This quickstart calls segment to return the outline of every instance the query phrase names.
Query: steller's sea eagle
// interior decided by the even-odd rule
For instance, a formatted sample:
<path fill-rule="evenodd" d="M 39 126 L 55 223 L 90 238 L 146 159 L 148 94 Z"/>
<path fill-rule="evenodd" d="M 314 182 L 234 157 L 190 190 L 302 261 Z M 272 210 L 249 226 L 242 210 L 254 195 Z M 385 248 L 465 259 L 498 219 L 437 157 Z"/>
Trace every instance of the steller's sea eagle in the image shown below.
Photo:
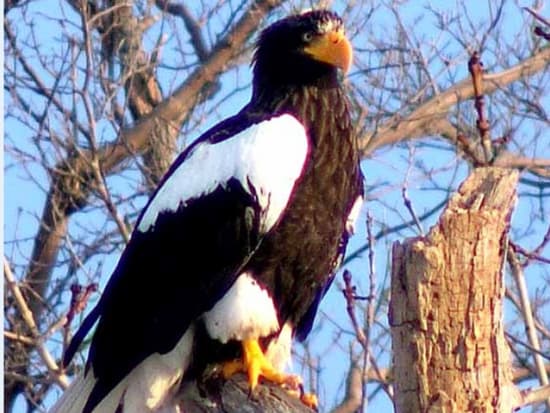
<path fill-rule="evenodd" d="M 346 247 L 362 199 L 363 187 L 356 137 L 349 113 L 349 104 L 337 72 L 349 70 L 353 54 L 340 17 L 328 10 L 316 10 L 284 18 L 261 31 L 253 61 L 253 92 L 249 103 L 236 114 L 207 131 L 179 155 L 141 213 L 131 237 L 99 301 L 86 318 L 65 353 L 64 364 L 68 364 L 90 329 L 98 322 L 91 341 L 85 370 L 54 407 L 53 412 L 151 412 L 160 409 L 183 381 L 194 378 L 208 363 L 219 362 L 225 378 L 236 372 L 246 372 L 252 390 L 261 378 L 283 385 L 296 386 L 299 378 L 280 372 L 290 355 L 290 339 L 304 339 L 310 332 L 317 307 L 329 287 Z"/>

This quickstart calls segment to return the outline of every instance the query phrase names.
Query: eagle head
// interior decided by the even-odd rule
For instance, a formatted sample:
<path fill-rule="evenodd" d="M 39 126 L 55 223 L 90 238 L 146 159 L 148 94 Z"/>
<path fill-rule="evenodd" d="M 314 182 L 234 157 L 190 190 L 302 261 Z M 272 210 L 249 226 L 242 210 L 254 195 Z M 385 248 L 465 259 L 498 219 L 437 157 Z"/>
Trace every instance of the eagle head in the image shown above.
<path fill-rule="evenodd" d="M 326 10 L 313 10 L 304 13 L 290 16 L 275 23 L 263 30 L 259 38 L 254 59 L 254 75 L 258 81 L 279 84 L 307 84 L 327 75 L 335 77 L 337 70 L 348 71 L 352 61 L 352 47 L 345 35 L 343 21 L 336 13 Z"/>

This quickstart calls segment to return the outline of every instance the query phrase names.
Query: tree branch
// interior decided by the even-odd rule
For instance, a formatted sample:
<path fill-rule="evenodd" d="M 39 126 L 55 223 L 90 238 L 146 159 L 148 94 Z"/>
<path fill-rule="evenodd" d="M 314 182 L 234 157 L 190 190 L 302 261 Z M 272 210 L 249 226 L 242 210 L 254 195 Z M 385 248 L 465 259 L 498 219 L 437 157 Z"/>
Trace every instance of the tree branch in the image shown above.
<path fill-rule="evenodd" d="M 370 132 L 364 135 L 359 143 L 363 156 L 368 156 L 380 148 L 406 140 L 416 139 L 423 136 L 440 135 L 442 131 L 441 122 L 447 123 L 447 117 L 451 108 L 458 103 L 474 97 L 474 89 L 471 79 L 467 78 L 456 85 L 428 100 L 404 118 L 398 117 L 385 123 L 375 132 Z M 546 68 L 550 60 L 550 48 L 544 48 L 534 55 L 511 68 L 494 74 L 487 74 L 483 75 L 485 95 L 490 94 L 521 78 L 530 76 Z"/>
<path fill-rule="evenodd" d="M 60 371 L 58 366 L 51 354 L 46 347 L 43 341 L 33 315 L 19 287 L 6 259 L 4 257 L 4 277 L 9 291 L 15 300 L 18 309 L 26 325 L 32 334 L 35 341 L 34 344 L 36 347 L 37 351 L 48 370 L 50 374 L 61 387 L 65 389 L 68 387 L 69 383 L 68 377 Z"/>

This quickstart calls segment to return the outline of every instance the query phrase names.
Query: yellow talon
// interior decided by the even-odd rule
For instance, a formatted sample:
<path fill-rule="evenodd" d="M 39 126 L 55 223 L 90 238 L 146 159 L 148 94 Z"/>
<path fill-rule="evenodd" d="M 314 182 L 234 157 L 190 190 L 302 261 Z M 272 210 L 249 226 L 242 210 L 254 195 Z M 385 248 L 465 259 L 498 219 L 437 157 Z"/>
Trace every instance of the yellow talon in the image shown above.
<path fill-rule="evenodd" d="M 226 379 L 239 372 L 247 373 L 249 384 L 252 391 L 258 384 L 260 376 L 276 384 L 285 385 L 293 389 L 297 389 L 301 383 L 301 379 L 297 376 L 284 374 L 276 370 L 265 356 L 257 340 L 255 339 L 247 339 L 242 342 L 243 354 L 243 360 L 235 360 L 224 363 L 222 367 L 222 374 Z"/>
<path fill-rule="evenodd" d="M 317 411 L 318 407 L 318 400 L 316 395 L 312 393 L 303 393 L 300 397 L 301 402 L 312 409 L 316 411 Z"/>
<path fill-rule="evenodd" d="M 259 381 L 260 376 L 276 384 L 284 386 L 290 390 L 290 393 L 297 397 L 307 406 L 316 410 L 318 404 L 317 397 L 313 394 L 303 393 L 302 382 L 300 377 L 296 375 L 291 375 L 282 373 L 275 369 L 270 361 L 265 356 L 257 340 L 255 339 L 247 339 L 242 342 L 243 354 L 243 359 L 230 361 L 223 364 L 222 369 L 223 376 L 227 379 L 237 373 L 242 372 L 247 374 L 250 390 L 254 391 Z"/>
<path fill-rule="evenodd" d="M 259 375 L 270 381 L 277 384 L 285 384 L 291 386 L 293 386 L 296 381 L 295 376 L 287 375 L 278 371 L 272 366 L 271 362 L 267 360 L 257 340 L 244 340 L 242 344 L 243 348 L 243 353 L 244 365 L 247 367 L 248 379 L 251 390 L 254 390 L 258 383 Z"/>
<path fill-rule="evenodd" d="M 316 395 L 312 393 L 305 393 L 301 384 L 297 390 L 288 390 L 288 393 L 294 397 L 298 398 L 305 405 L 313 410 L 317 411 L 318 407 L 318 400 Z"/>

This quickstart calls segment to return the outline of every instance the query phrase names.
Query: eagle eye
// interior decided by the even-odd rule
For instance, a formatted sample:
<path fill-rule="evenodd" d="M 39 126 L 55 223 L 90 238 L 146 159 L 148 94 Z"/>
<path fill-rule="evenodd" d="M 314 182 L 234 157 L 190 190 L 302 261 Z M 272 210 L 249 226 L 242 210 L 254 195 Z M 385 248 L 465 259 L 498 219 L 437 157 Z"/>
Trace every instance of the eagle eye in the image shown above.
<path fill-rule="evenodd" d="M 314 34 L 314 33 L 310 31 L 306 31 L 302 36 L 302 40 L 307 43 L 311 42 L 313 40 Z"/>

